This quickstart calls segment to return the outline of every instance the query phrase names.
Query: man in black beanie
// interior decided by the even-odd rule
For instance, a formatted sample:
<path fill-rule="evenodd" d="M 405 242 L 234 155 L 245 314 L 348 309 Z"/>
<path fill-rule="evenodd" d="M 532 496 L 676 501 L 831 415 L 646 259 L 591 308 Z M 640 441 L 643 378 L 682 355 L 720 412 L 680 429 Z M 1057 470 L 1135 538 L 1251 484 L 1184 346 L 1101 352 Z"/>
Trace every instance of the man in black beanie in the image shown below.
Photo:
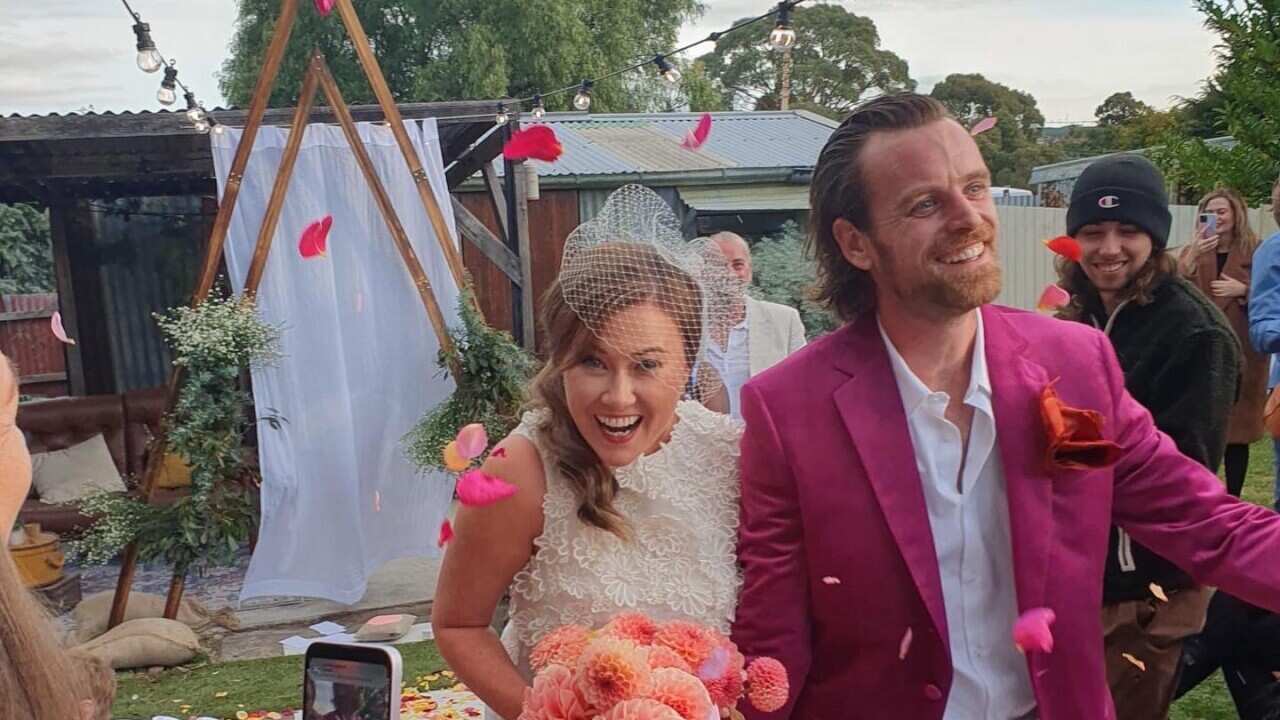
<path fill-rule="evenodd" d="M 1176 273 L 1175 260 L 1166 250 L 1171 221 L 1163 177 L 1151 163 L 1138 155 L 1117 155 L 1096 161 L 1086 169 L 1074 186 L 1067 215 L 1067 232 L 1081 245 L 1082 261 L 1058 260 L 1059 279 L 1072 300 L 1059 316 L 1094 325 L 1107 334 L 1119 358 L 1128 392 L 1152 414 L 1156 427 L 1171 437 L 1182 453 L 1216 472 L 1224 453 L 1228 417 L 1236 396 L 1241 350 L 1223 315 L 1196 288 Z M 1210 594 L 1174 565 L 1133 541 L 1121 528 L 1112 527 L 1104 587 L 1103 620 L 1108 678 L 1119 720 L 1166 718 L 1176 686 L 1183 639 L 1201 630 Z"/>

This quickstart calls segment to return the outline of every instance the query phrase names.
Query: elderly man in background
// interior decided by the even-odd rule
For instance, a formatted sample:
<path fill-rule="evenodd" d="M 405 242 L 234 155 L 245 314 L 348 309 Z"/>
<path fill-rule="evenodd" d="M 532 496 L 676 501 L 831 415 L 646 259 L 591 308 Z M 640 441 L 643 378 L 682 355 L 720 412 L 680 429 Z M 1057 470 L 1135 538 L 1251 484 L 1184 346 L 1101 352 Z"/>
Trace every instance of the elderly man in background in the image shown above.
<path fill-rule="evenodd" d="M 753 278 L 750 248 L 741 236 L 727 231 L 714 234 L 711 238 L 725 258 L 732 272 L 739 280 L 736 310 L 737 322 L 731 329 L 727 338 L 716 338 L 718 343 L 709 343 L 709 360 L 722 377 L 728 396 L 728 412 L 734 418 L 741 419 L 739 391 L 749 378 L 776 364 L 793 352 L 804 346 L 806 337 L 804 326 L 797 310 L 785 305 L 759 300 L 746 295 Z"/>

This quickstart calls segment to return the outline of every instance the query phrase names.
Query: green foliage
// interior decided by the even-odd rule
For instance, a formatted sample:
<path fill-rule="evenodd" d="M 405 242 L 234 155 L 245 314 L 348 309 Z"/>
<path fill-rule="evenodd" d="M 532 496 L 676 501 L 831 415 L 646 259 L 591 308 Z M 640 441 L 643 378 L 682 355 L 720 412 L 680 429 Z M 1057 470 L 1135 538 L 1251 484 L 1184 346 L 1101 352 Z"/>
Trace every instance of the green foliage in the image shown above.
<path fill-rule="evenodd" d="M 280 329 L 261 322 L 252 300 L 212 297 L 196 307 L 179 307 L 156 319 L 174 354 L 174 363 L 186 370 L 175 407 L 167 420 L 166 451 L 182 457 L 191 468 L 192 494 L 166 506 L 151 506 L 136 498 L 115 494 L 99 494 L 84 501 L 85 512 L 99 519 L 71 545 L 72 553 L 91 563 L 106 563 L 128 543 L 137 541 L 142 561 L 160 560 L 181 572 L 233 563 L 237 549 L 246 541 L 255 518 L 250 494 L 237 482 L 247 473 L 242 442 L 247 426 L 248 395 L 239 385 L 240 372 L 252 364 L 272 362 L 279 357 Z"/>
<path fill-rule="evenodd" d="M 1141 116 L 1155 111 L 1152 107 L 1134 97 L 1131 91 L 1114 93 L 1106 98 L 1103 103 L 1096 108 L 1095 115 L 1101 127 L 1112 127 L 1126 124 Z"/>
<path fill-rule="evenodd" d="M 450 333 L 458 353 L 460 375 L 455 379 L 456 389 L 447 400 L 427 414 L 404 438 L 407 457 L 421 470 L 444 469 L 442 456 L 445 445 L 455 438 L 461 428 L 470 423 L 483 423 L 489 437 L 495 441 L 504 437 L 517 425 L 525 388 L 533 374 L 537 361 L 513 341 L 508 333 L 488 327 L 475 309 L 469 287 L 458 300 L 462 327 Z M 449 358 L 442 351 L 438 361 L 442 373 L 447 372 Z"/>
<path fill-rule="evenodd" d="M 788 222 L 779 234 L 757 241 L 752 247 L 753 282 L 750 292 L 752 297 L 793 307 L 799 311 L 808 336 L 811 340 L 838 327 L 837 320 L 820 305 L 810 299 L 810 292 L 816 277 L 816 264 L 806 253 L 804 232 L 795 222 Z"/>
<path fill-rule="evenodd" d="M 799 5 L 792 13 L 792 26 L 798 37 L 792 50 L 791 107 L 810 110 L 834 118 L 842 118 L 869 94 L 915 89 L 915 82 L 910 78 L 907 62 L 894 53 L 880 47 L 880 37 L 872 19 L 851 13 L 840 5 Z M 700 58 L 708 73 L 726 93 L 743 98 L 737 105 L 760 110 L 778 109 L 780 72 L 784 54 L 769 49 L 763 40 L 770 26 L 763 22 L 717 40 L 715 51 Z"/>
<path fill-rule="evenodd" d="M 1206 95 L 1221 103 L 1216 112 L 1222 130 L 1238 141 L 1234 147 L 1211 146 L 1184 128 L 1169 132 L 1162 149 L 1153 157 L 1165 170 L 1168 178 L 1195 195 L 1224 184 L 1237 190 L 1251 203 L 1266 203 L 1272 185 L 1280 169 L 1280 1 L 1260 0 L 1238 3 L 1227 0 L 1196 0 L 1195 5 L 1206 17 L 1206 26 L 1220 36 L 1217 72 L 1206 89 Z"/>
<path fill-rule="evenodd" d="M 47 213 L 27 204 L 0 205 L 0 294 L 16 294 L 52 292 L 55 288 L 50 230 Z"/>
<path fill-rule="evenodd" d="M 994 184 L 1000 186 L 1027 187 L 1031 169 L 1036 166 L 1061 160 L 1061 152 L 1053 146 L 1038 143 L 1040 131 L 1045 122 L 1034 97 L 1029 94 L 989 80 L 979 74 L 952 74 L 932 88 L 931 96 L 943 103 L 968 128 L 984 118 L 995 117 L 998 121 L 996 127 L 978 136 L 976 141 L 992 174 Z"/>
<path fill-rule="evenodd" d="M 354 5 L 397 101 L 433 101 L 526 96 L 576 84 L 584 78 L 598 76 L 674 47 L 680 26 L 702 12 L 698 0 L 362 0 Z M 337 14 L 324 19 L 303 3 L 270 104 L 277 107 L 295 104 L 312 47 L 324 54 L 348 103 L 372 103 L 373 97 Z M 224 65 L 219 85 L 230 104 L 247 105 L 258 76 L 279 8 L 278 0 L 239 0 L 239 16 L 230 54 Z M 633 75 L 599 83 L 593 90 L 593 112 L 648 110 L 628 90 Z M 571 94 L 546 99 L 548 110 L 567 109 Z"/>

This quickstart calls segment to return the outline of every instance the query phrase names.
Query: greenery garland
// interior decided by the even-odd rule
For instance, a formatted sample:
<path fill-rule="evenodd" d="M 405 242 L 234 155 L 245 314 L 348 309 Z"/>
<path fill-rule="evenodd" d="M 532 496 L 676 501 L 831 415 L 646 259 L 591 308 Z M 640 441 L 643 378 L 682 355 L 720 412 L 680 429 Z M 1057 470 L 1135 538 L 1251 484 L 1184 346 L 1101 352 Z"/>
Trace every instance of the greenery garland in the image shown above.
<path fill-rule="evenodd" d="M 447 400 L 426 414 L 404 438 L 407 457 L 420 471 L 443 470 L 443 450 L 463 426 L 470 423 L 483 423 L 489 437 L 495 441 L 504 437 L 518 424 L 520 408 L 524 401 L 526 388 L 536 368 L 536 359 L 515 343 L 509 333 L 493 329 L 485 323 L 475 308 L 472 292 L 468 286 L 462 292 L 459 301 L 460 328 L 449 332 L 458 351 L 459 376 L 455 378 L 456 390 Z M 441 375 L 448 372 L 449 359 L 442 349 L 437 361 Z"/>
<path fill-rule="evenodd" d="M 253 365 L 270 364 L 278 359 L 281 328 L 263 323 L 252 299 L 212 297 L 196 307 L 179 307 L 155 318 L 174 355 L 174 364 L 186 372 L 174 409 L 167 418 L 166 451 L 182 458 L 191 468 L 191 494 L 167 505 L 151 505 L 132 495 L 105 492 L 84 499 L 80 509 L 97 520 L 68 546 L 73 555 L 93 565 L 109 562 L 128 544 L 136 541 L 141 561 L 163 561 L 180 573 L 233 563 L 238 549 L 247 540 L 257 516 L 248 490 L 239 481 L 248 475 L 242 442 L 248 423 L 246 411 L 251 399 L 239 383 L 241 371 Z M 272 416 L 266 420 L 276 425 L 281 419 Z"/>

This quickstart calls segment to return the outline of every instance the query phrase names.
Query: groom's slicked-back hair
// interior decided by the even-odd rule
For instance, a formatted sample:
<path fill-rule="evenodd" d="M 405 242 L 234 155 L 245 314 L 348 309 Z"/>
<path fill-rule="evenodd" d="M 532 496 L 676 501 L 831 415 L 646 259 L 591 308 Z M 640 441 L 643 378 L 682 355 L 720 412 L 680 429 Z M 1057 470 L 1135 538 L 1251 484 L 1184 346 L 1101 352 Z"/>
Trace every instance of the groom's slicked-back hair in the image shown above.
<path fill-rule="evenodd" d="M 821 151 L 811 182 L 809 248 L 818 262 L 817 299 L 844 321 L 851 320 L 874 305 L 874 288 L 870 275 L 847 262 L 834 236 L 833 225 L 837 219 L 844 218 L 862 231 L 869 227 L 869 208 L 867 200 L 867 184 L 875 179 L 868 178 L 861 165 L 861 155 L 869 138 L 875 133 L 915 129 L 952 116 L 943 104 L 928 96 L 912 93 L 880 96 L 856 108 L 832 134 Z"/>

